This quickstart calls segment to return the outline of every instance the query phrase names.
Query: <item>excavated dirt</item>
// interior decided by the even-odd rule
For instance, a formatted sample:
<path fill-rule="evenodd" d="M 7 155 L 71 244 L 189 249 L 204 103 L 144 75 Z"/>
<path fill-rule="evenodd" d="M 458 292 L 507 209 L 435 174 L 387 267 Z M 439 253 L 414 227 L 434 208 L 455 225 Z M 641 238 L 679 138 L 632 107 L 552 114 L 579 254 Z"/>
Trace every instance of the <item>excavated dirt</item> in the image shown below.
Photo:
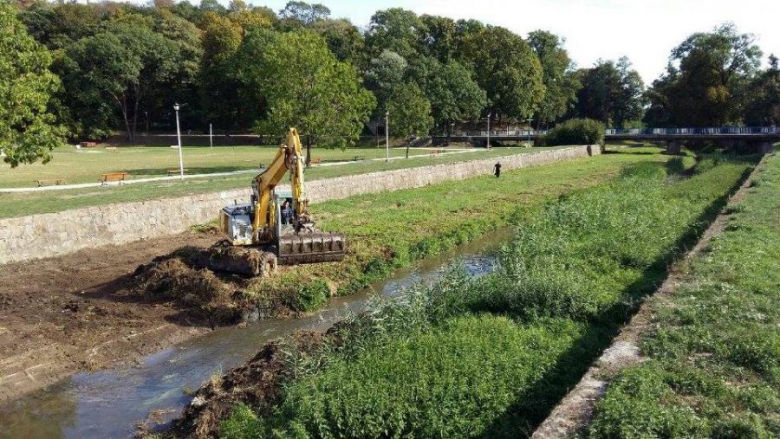
<path fill-rule="evenodd" d="M 168 268 L 177 268 L 178 276 L 171 280 L 172 290 L 161 289 L 163 296 L 154 300 L 134 292 L 138 281 L 133 275 L 141 264 L 145 264 L 162 254 L 168 254 L 184 246 L 208 247 L 217 240 L 217 236 L 209 233 L 187 233 L 117 246 L 108 246 L 85 250 L 66 256 L 22 263 L 0 265 L 0 401 L 9 400 L 56 382 L 76 372 L 91 371 L 111 366 L 133 363 L 142 356 L 207 331 L 214 322 L 205 321 L 189 307 L 194 301 L 196 310 L 208 310 L 232 293 L 231 284 L 172 262 Z M 160 277 L 161 269 L 148 268 L 139 277 L 151 284 L 153 280 L 166 281 Z M 235 309 L 216 307 L 225 313 L 218 318 L 235 317 Z M 196 293 L 174 297 L 166 295 L 189 288 Z"/>
<path fill-rule="evenodd" d="M 278 402 L 282 383 L 293 374 L 284 355 L 290 350 L 278 341 L 274 341 L 265 345 L 261 351 L 245 365 L 234 369 L 222 377 L 217 377 L 196 392 L 192 401 L 183 414 L 164 435 L 169 438 L 189 438 L 200 439 L 220 437 L 220 422 L 226 418 L 238 402 L 243 403 L 261 414 L 265 413 Z M 336 338 L 332 330 L 325 334 L 310 332 L 299 332 L 289 339 L 287 347 L 304 355 L 310 354 L 328 340 L 334 342 Z"/>

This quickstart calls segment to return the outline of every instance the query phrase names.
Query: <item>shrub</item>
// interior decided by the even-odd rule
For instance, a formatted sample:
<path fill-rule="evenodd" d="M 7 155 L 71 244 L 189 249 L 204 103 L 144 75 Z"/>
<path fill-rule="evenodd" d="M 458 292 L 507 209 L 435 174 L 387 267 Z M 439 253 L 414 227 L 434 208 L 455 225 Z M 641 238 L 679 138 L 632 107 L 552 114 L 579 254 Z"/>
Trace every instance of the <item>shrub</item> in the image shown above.
<path fill-rule="evenodd" d="M 597 121 L 590 119 L 572 119 L 558 125 L 549 132 L 547 134 L 544 139 L 544 143 L 549 146 L 564 145 L 584 145 L 603 144 L 604 140 L 605 128 L 603 124 Z"/>

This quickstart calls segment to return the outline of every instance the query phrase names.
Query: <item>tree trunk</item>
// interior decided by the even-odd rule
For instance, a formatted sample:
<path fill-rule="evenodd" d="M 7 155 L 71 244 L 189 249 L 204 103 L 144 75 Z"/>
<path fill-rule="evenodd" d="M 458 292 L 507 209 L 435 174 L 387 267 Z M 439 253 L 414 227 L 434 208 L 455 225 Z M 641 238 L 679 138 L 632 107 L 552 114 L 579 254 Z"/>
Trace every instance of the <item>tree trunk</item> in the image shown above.
<path fill-rule="evenodd" d="M 447 135 L 446 146 L 450 146 L 452 133 L 452 124 L 448 121 L 446 121 L 446 127 Z"/>
<path fill-rule="evenodd" d="M 123 119 L 125 123 L 126 129 L 126 137 L 128 141 L 132 141 L 132 137 L 130 127 L 129 120 L 127 112 L 126 97 L 127 96 L 123 95 L 121 101 L 118 97 L 114 96 L 118 102 L 123 115 Z"/>
<path fill-rule="evenodd" d="M 306 146 L 307 150 L 306 155 L 306 160 L 305 164 L 307 168 L 310 167 L 311 159 L 311 153 L 312 139 L 310 134 L 307 134 Z"/>
<path fill-rule="evenodd" d="M 139 104 L 139 97 L 137 96 L 135 97 L 134 110 L 133 118 L 132 135 L 132 139 L 135 140 L 137 131 L 138 108 Z"/>

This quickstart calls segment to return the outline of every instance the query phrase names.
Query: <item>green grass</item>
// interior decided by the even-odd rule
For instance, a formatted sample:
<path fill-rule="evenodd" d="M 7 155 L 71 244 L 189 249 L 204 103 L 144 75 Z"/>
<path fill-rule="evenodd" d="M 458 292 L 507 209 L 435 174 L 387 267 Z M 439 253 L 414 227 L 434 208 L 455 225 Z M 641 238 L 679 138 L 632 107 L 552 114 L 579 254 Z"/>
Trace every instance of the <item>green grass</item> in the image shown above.
<path fill-rule="evenodd" d="M 444 183 L 422 188 L 366 195 L 314 205 L 311 210 L 322 230 L 342 231 L 348 235 L 350 251 L 343 262 L 324 265 L 320 264 L 300 266 L 280 277 L 258 280 L 248 287 L 247 293 L 256 304 L 272 306 L 279 295 L 288 297 L 288 306 L 300 310 L 311 310 L 299 305 L 296 294 L 303 286 L 316 282 L 322 295 L 328 295 L 327 285 L 333 286 L 337 295 L 348 294 L 364 288 L 374 281 L 389 276 L 393 271 L 414 261 L 435 255 L 455 246 L 475 239 L 487 232 L 506 225 L 524 215 L 531 209 L 538 209 L 543 202 L 576 189 L 593 186 L 616 176 L 624 165 L 639 162 L 663 163 L 669 158 L 658 154 L 610 154 L 579 160 L 503 173 L 500 179 L 488 176 Z"/>
<path fill-rule="evenodd" d="M 652 331 L 642 339 L 641 349 L 650 360 L 620 374 L 613 382 L 604 398 L 597 406 L 597 414 L 590 428 L 590 437 L 740 437 L 748 438 L 780 437 L 780 158 L 776 155 L 767 159 L 746 199 L 729 210 L 730 218 L 723 234 L 713 239 L 706 250 L 689 264 L 684 281 L 667 300 L 650 302 L 657 319 Z"/>
<path fill-rule="evenodd" d="M 54 151 L 52 161 L 46 164 L 39 163 L 10 168 L 6 164 L 0 176 L 0 187 L 14 187 L 35 186 L 38 179 L 64 179 L 67 184 L 98 182 L 101 173 L 116 172 L 129 172 L 128 179 L 167 176 L 167 170 L 179 168 L 178 150 L 165 147 L 124 146 L 108 149 L 102 147 L 76 149 L 70 146 L 58 148 Z M 260 164 L 268 164 L 276 154 L 277 146 L 259 146 L 184 147 L 182 151 L 186 169 L 192 174 L 258 169 Z M 350 160 L 358 156 L 368 159 L 385 157 L 385 148 L 363 147 L 364 148 L 333 149 L 313 148 L 313 157 L 322 159 L 323 163 Z M 405 149 L 392 149 L 390 153 L 392 157 L 404 156 Z M 410 149 L 410 155 L 427 154 L 432 151 L 416 149 Z"/>
<path fill-rule="evenodd" d="M 55 212 L 75 208 L 125 202 L 149 200 L 249 187 L 253 175 L 248 173 L 234 176 L 208 177 L 182 181 L 165 181 L 116 186 L 24 193 L 0 193 L 0 218 Z M 64 178 L 68 184 L 80 181 L 97 182 L 100 173 L 119 170 L 128 170 L 136 176 L 167 176 L 167 169 L 178 169 L 178 157 L 175 150 L 167 148 L 120 148 L 115 152 L 100 150 L 56 152 L 54 160 L 46 165 L 21 166 L 13 170 L 5 169 L 0 173 L 0 186 L 35 186 L 34 180 L 40 178 Z M 306 174 L 308 180 L 457 162 L 515 154 L 539 152 L 542 148 L 495 148 L 490 150 L 438 156 L 411 158 L 407 160 L 374 161 L 333 166 L 311 167 Z M 213 152 L 207 147 L 185 148 L 185 165 L 189 172 L 213 172 L 256 168 L 260 161 L 267 164 L 274 152 L 273 148 L 259 147 L 216 147 Z M 368 157 L 384 156 L 384 150 L 373 148 L 352 148 L 345 150 L 323 150 L 313 153 L 314 157 L 327 156 L 327 160 L 350 159 L 357 155 Z M 393 150 L 395 156 L 403 155 L 403 150 Z M 432 152 L 427 150 L 411 150 L 419 154 Z M 117 157 L 131 157 L 126 161 L 117 160 Z M 200 169 L 191 161 L 199 159 Z M 69 173 L 75 175 L 73 179 L 66 177 Z"/>
<path fill-rule="evenodd" d="M 502 250 L 497 273 L 472 282 L 454 274 L 435 287 L 411 292 L 405 302 L 381 303 L 374 310 L 340 327 L 341 347 L 324 349 L 320 357 L 292 366 L 295 378 L 286 385 L 280 405 L 259 414 L 240 406 L 223 424 L 224 437 L 375 437 L 398 436 L 437 437 L 513 437 L 527 436 L 585 371 L 635 309 L 639 301 L 657 287 L 664 278 L 668 264 L 695 239 L 753 164 L 748 160 L 720 158 L 687 179 L 678 174 L 694 161 L 661 156 L 625 153 L 598 158 L 628 167 L 618 179 L 587 189 L 567 193 L 545 207 L 535 205 L 515 214 L 519 225 L 515 238 Z M 531 176 L 531 180 L 514 186 L 523 189 L 541 180 L 545 186 L 550 179 Z M 486 200 L 482 187 L 470 197 Z M 420 219 L 413 217 L 401 227 L 409 228 Z M 460 215 L 461 209 L 452 209 L 447 215 L 447 225 L 451 214 Z M 543 169 L 553 173 L 558 166 Z"/>

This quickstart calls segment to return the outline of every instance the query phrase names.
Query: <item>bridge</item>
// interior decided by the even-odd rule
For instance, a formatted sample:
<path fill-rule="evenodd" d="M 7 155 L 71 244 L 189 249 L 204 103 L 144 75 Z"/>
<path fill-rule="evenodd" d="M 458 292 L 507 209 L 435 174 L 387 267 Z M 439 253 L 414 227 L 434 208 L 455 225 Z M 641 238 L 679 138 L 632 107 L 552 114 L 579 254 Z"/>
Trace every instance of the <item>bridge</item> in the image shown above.
<path fill-rule="evenodd" d="M 772 126 L 768 127 L 716 127 L 694 128 L 658 128 L 636 129 L 606 129 L 605 140 L 619 141 L 624 140 L 659 142 L 666 142 L 668 153 L 679 153 L 683 141 L 707 140 L 714 141 L 723 147 L 728 148 L 752 149 L 762 152 L 770 151 L 774 142 L 780 141 L 780 127 Z"/>
<path fill-rule="evenodd" d="M 607 129 L 605 133 L 605 141 L 623 141 L 627 140 L 655 142 L 664 142 L 669 153 L 680 153 L 682 141 L 707 140 L 715 141 L 725 148 L 757 149 L 762 152 L 770 151 L 774 142 L 780 142 L 780 127 L 771 126 L 769 127 L 716 127 L 694 128 L 658 128 L 636 129 Z M 488 140 L 498 142 L 504 141 L 511 142 L 535 141 L 546 134 L 546 130 L 487 130 L 481 131 L 455 132 L 450 136 L 443 135 L 432 137 L 434 145 L 446 144 L 447 142 L 468 143 L 475 145 L 485 146 Z"/>

